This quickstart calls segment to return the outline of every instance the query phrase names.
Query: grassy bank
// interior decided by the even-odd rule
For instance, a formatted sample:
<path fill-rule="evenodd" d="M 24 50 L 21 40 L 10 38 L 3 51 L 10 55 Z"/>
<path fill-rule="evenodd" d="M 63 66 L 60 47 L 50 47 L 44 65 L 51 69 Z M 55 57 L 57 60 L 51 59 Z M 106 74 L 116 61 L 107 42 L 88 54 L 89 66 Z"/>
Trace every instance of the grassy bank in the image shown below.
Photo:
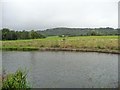
<path fill-rule="evenodd" d="M 39 50 L 61 50 L 65 51 L 63 50 L 70 51 L 91 51 L 106 52 L 115 53 L 119 53 L 118 46 L 118 36 L 86 36 L 70 37 L 65 37 L 65 39 L 64 41 L 62 37 L 53 36 L 55 37 L 50 37 L 42 39 L 38 39 L 22 40 L 18 40 L 4 41 L 0 41 L 1 44 L 2 42 L 2 49 L 5 50 L 20 50 L 24 51 Z"/>

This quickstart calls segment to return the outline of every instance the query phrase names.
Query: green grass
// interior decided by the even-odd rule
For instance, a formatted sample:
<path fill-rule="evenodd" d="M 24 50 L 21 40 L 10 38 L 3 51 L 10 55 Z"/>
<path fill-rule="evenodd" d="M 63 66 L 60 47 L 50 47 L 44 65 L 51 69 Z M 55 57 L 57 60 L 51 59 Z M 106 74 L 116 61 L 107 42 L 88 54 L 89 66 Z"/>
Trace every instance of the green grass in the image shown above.
<path fill-rule="evenodd" d="M 5 41 L 1 41 L 2 45 L 2 49 L 5 50 L 38 50 L 44 48 L 59 48 L 64 49 L 62 48 L 71 49 L 81 49 L 97 51 L 103 51 L 114 52 L 118 52 L 118 36 L 85 36 L 69 37 L 64 38 L 66 39 L 65 42 L 64 42 L 62 37 L 54 36 L 53 37 L 49 37 L 42 39 L 38 39 L 22 40 L 15 40 Z"/>
<path fill-rule="evenodd" d="M 9 74 L 4 77 L 2 86 L 2 90 L 29 90 L 30 88 L 26 79 L 27 77 L 26 71 L 25 73 L 23 70 L 17 70 L 15 73 Z"/>

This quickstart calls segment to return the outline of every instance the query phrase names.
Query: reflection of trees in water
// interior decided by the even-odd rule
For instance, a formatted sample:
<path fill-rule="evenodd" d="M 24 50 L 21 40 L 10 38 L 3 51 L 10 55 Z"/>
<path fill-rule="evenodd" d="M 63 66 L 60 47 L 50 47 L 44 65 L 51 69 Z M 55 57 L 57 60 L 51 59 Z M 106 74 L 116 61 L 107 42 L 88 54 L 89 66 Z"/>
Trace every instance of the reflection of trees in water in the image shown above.
<path fill-rule="evenodd" d="M 32 67 L 36 66 L 35 65 L 35 52 L 30 52 L 30 59 Z"/>
<path fill-rule="evenodd" d="M 35 77 L 34 75 L 35 71 L 35 67 L 36 69 L 35 65 L 36 61 L 35 60 L 35 52 L 33 51 L 34 52 L 30 52 L 30 64 L 29 73 L 30 71 L 29 75 L 31 76 L 29 76 L 31 84 L 33 85 L 35 82 L 34 83 L 35 79 L 34 81 Z"/>

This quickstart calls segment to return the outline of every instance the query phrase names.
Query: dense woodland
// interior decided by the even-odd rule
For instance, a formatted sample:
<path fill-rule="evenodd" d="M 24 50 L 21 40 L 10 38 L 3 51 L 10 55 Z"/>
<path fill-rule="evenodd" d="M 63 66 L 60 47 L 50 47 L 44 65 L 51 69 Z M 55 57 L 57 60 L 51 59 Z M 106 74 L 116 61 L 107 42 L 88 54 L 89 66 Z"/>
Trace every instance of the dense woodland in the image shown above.
<path fill-rule="evenodd" d="M 111 28 L 107 27 L 108 28 L 57 28 L 49 29 L 42 31 L 40 31 L 38 32 L 46 35 L 49 36 L 57 36 L 55 35 L 59 36 L 63 35 L 72 36 L 93 36 L 91 35 L 96 36 L 101 36 L 106 35 L 104 36 L 109 35 L 119 35 L 118 29 Z"/>
<path fill-rule="evenodd" d="M 2 32 L 2 37 L 0 39 L 5 40 L 13 40 L 26 39 L 34 39 L 41 38 L 45 38 L 45 36 L 33 30 L 29 31 L 24 31 L 26 30 L 20 31 L 16 31 L 10 30 L 6 28 L 3 28 L 0 32 Z"/>
<path fill-rule="evenodd" d="M 0 31 L 2 34 L 0 38 L 2 40 L 13 40 L 26 39 L 30 39 L 45 38 L 47 36 L 60 36 L 64 35 L 69 36 L 101 36 L 106 35 L 104 36 L 109 35 L 119 35 L 119 34 L 118 30 L 120 29 L 116 29 L 107 27 L 108 28 L 57 28 L 49 29 L 42 31 L 38 30 L 40 31 L 33 31 L 35 30 L 28 31 L 22 30 L 24 31 L 17 31 L 11 30 L 7 28 L 4 28 L 1 30 Z"/>

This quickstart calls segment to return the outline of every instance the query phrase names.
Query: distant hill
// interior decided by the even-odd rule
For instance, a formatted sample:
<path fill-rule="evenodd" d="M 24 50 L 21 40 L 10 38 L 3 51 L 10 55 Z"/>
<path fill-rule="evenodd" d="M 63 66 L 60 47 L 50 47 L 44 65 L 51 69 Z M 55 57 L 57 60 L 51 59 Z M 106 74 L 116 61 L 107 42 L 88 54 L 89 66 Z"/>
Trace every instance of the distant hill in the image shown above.
<path fill-rule="evenodd" d="M 107 27 L 108 28 L 57 28 L 47 29 L 43 31 L 38 31 L 38 32 L 47 36 L 58 36 L 62 35 L 73 36 L 77 36 L 92 35 L 118 35 L 118 29 L 111 28 Z"/>

